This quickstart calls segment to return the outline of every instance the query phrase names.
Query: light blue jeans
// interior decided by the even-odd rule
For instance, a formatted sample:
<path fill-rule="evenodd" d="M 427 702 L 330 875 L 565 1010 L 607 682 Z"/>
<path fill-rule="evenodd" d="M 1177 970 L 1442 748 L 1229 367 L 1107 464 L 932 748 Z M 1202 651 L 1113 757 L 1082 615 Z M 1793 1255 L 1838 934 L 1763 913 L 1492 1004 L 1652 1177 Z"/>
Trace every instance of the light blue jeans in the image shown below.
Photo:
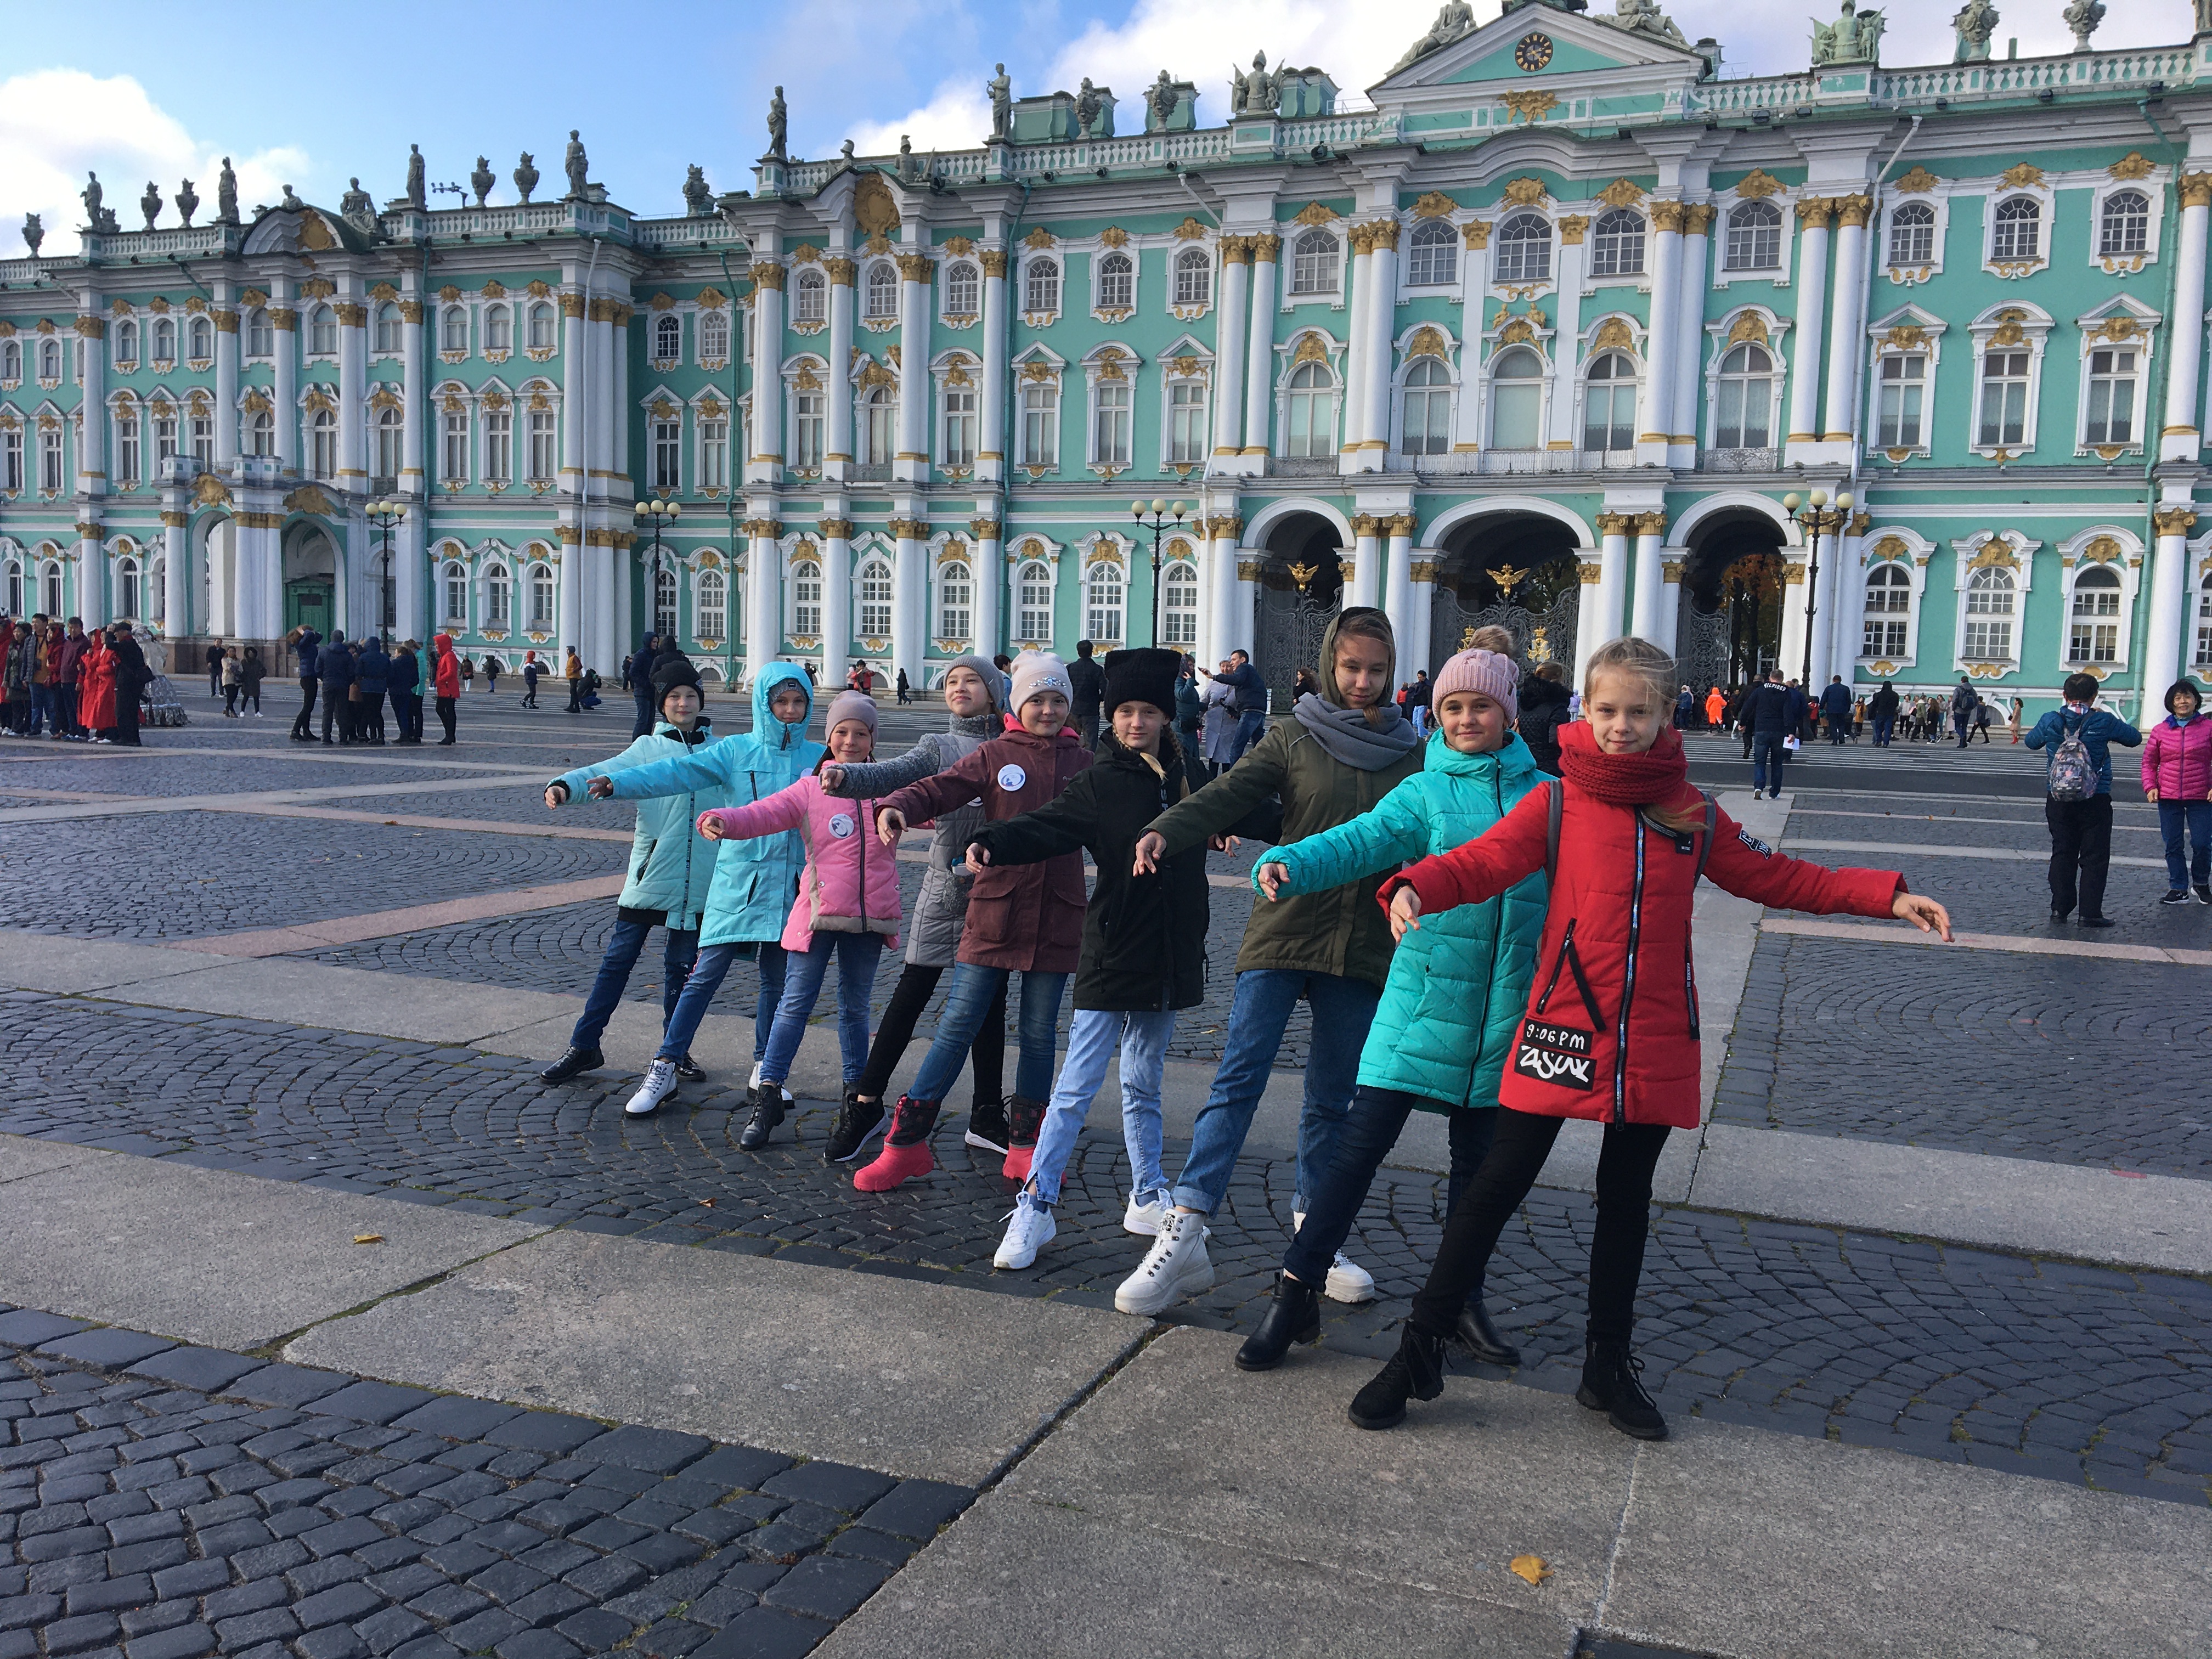
<path fill-rule="evenodd" d="M 1176 1206 L 1211 1215 L 1221 1204 L 1293 1009 L 1302 993 L 1312 1006 L 1312 1033 L 1299 1128 L 1294 1208 L 1304 1210 L 1308 1195 L 1321 1191 L 1355 1091 L 1360 1054 L 1380 999 L 1380 988 L 1364 980 L 1291 969 L 1253 969 L 1238 973 L 1222 1061 L 1207 1102 L 1194 1124 L 1193 1145 L 1172 1195 Z"/>
<path fill-rule="evenodd" d="M 762 1065 L 762 1082 L 782 1084 L 788 1075 L 834 955 L 838 962 L 837 1021 L 842 1081 L 848 1088 L 865 1070 L 869 1039 L 869 998 L 883 952 L 883 934 L 825 931 L 813 933 L 808 951 L 787 953 L 784 984 Z"/>
<path fill-rule="evenodd" d="M 1161 1165 L 1162 1124 L 1161 1092 L 1166 1046 L 1175 1025 L 1173 1012 L 1103 1012 L 1078 1009 L 1073 1015 L 1068 1045 L 1033 1156 L 1029 1197 L 1046 1207 L 1059 1202 L 1063 1171 L 1091 1105 L 1104 1082 L 1109 1061 L 1119 1045 L 1122 1128 L 1133 1175 L 1133 1192 L 1140 1200 L 1164 1190 L 1167 1184 Z"/>

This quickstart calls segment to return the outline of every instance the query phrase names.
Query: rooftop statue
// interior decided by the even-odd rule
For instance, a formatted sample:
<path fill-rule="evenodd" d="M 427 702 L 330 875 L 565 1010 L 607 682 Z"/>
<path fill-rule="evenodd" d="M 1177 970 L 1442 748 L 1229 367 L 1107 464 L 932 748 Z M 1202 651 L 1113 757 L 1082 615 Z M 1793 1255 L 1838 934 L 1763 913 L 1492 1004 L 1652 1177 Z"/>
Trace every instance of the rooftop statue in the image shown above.
<path fill-rule="evenodd" d="M 1255 53 L 1251 76 L 1248 76 L 1240 70 L 1232 69 L 1231 100 L 1232 114 L 1254 115 L 1274 115 L 1280 100 L 1280 77 L 1268 75 L 1265 53 Z"/>
<path fill-rule="evenodd" d="M 2074 50 L 2080 52 L 2091 50 L 2090 37 L 2105 16 L 2106 9 L 2104 0 L 2072 0 L 2061 15 L 2074 36 Z M 2201 3 L 2196 8 L 2197 26 L 2201 31 L 2205 24 L 2206 7 Z"/>
<path fill-rule="evenodd" d="M 568 183 L 568 197 L 573 199 L 587 199 L 588 163 L 585 148 L 580 141 L 580 130 L 572 130 L 564 154 L 564 169 Z"/>
<path fill-rule="evenodd" d="M 1180 94 L 1167 70 L 1162 69 L 1157 81 L 1146 91 L 1146 98 L 1158 127 L 1164 129 L 1175 113 L 1180 101 Z"/>
<path fill-rule="evenodd" d="M 410 153 L 406 167 L 404 196 L 409 206 L 418 211 L 427 210 L 427 199 L 423 159 L 421 155 L 418 144 L 410 144 Z"/>
<path fill-rule="evenodd" d="M 1616 9 L 1611 15 L 1601 15 L 1600 20 L 1628 32 L 1647 33 L 1674 45 L 1686 46 L 1688 43 L 1679 28 L 1652 0 L 1616 0 Z"/>
<path fill-rule="evenodd" d="M 1012 100 L 1010 79 L 1003 62 L 996 64 L 996 74 L 986 85 L 992 113 L 992 137 L 996 139 L 1009 137 Z"/>
<path fill-rule="evenodd" d="M 358 177 L 349 179 L 349 188 L 341 196 L 340 216 L 367 234 L 374 236 L 377 228 L 374 204 L 368 193 L 361 188 Z"/>
<path fill-rule="evenodd" d="M 786 159 L 787 121 L 787 108 L 781 85 L 775 88 L 767 118 L 769 137 L 769 157 L 780 161 Z"/>
<path fill-rule="evenodd" d="M 154 229 L 164 200 L 155 181 L 149 179 L 140 204 L 145 220 L 144 228 L 149 232 Z"/>
<path fill-rule="evenodd" d="M 1988 60 L 1991 39 L 2000 16 L 1991 0 L 1967 0 L 1952 20 L 1956 36 L 1954 62 L 1964 63 Z"/>
<path fill-rule="evenodd" d="M 1471 33 L 1476 27 L 1472 7 L 1465 0 L 1446 0 L 1427 33 L 1416 41 L 1393 67 L 1391 73 L 1395 74 L 1421 58 Z"/>
<path fill-rule="evenodd" d="M 191 220 L 200 204 L 200 199 L 196 193 L 191 179 L 186 179 L 182 181 L 174 198 L 175 204 L 179 210 L 182 225 L 185 228 L 190 228 Z"/>
<path fill-rule="evenodd" d="M 477 157 L 470 181 L 476 198 L 476 204 L 479 209 L 484 206 L 490 189 L 496 184 L 495 176 L 490 169 L 488 158 L 481 155 Z"/>
<path fill-rule="evenodd" d="M 1858 11 L 1855 0 L 1842 0 L 1840 15 L 1835 22 L 1824 25 L 1814 20 L 1811 57 L 1814 68 L 1853 64 L 1878 65 L 1880 38 L 1887 21 L 1878 10 Z M 2212 3 L 2212 0 L 2201 0 L 2201 3 Z"/>
<path fill-rule="evenodd" d="M 532 195 L 542 175 L 535 167 L 532 155 L 524 151 L 520 157 L 520 163 L 511 176 L 518 190 L 520 203 L 526 205 L 531 203 Z"/>
<path fill-rule="evenodd" d="M 218 223 L 235 225 L 240 222 L 239 215 L 236 178 L 228 156 L 223 158 L 218 181 Z"/>
<path fill-rule="evenodd" d="M 114 234 L 118 228 L 114 210 L 104 208 L 104 190 L 98 181 L 96 173 L 88 172 L 88 185 L 82 195 L 88 219 L 88 229 L 94 233 Z"/>
<path fill-rule="evenodd" d="M 682 190 L 687 212 L 690 216 L 709 216 L 712 212 L 713 192 L 704 177 L 702 166 L 694 164 L 689 166 Z"/>
<path fill-rule="evenodd" d="M 1090 78 L 1083 77 L 1074 105 L 1080 137 L 1088 138 L 1093 136 L 1093 129 L 1103 108 L 1103 100 Z"/>
<path fill-rule="evenodd" d="M 21 234 L 31 256 L 34 258 L 38 257 L 44 234 L 40 216 L 33 212 L 26 214 Z"/>

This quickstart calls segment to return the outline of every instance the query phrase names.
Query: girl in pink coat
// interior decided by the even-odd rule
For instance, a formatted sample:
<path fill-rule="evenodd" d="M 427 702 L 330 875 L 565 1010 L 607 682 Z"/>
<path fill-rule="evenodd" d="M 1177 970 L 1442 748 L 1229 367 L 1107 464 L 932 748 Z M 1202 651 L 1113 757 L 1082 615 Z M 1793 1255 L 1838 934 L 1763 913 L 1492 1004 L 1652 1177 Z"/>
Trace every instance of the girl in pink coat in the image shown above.
<path fill-rule="evenodd" d="M 746 806 L 706 811 L 697 820 L 698 833 L 710 840 L 750 838 L 798 829 L 806 849 L 806 863 L 780 943 L 789 955 L 784 988 L 777 1006 L 741 1147 L 758 1151 L 786 1114 L 784 1086 L 833 956 L 838 962 L 838 1031 L 847 1104 L 865 1067 L 869 1044 L 869 998 L 884 948 L 896 945 L 902 902 L 895 853 L 873 842 L 873 802 L 844 800 L 823 793 L 818 772 L 821 763 L 855 764 L 872 759 L 878 717 L 872 698 L 850 690 L 837 696 L 829 710 L 828 754 L 815 771 L 790 786 Z"/>
<path fill-rule="evenodd" d="M 2193 681 L 2184 678 L 2167 690 L 2163 702 L 2168 717 L 2145 730 L 2141 779 L 2148 799 L 2158 806 L 2170 888 L 2161 902 L 2167 905 L 2186 904 L 2192 884 L 2197 902 L 2212 905 L 2212 719 L 2203 714 L 2201 692 Z M 2194 859 L 2185 861 L 2185 831 Z"/>

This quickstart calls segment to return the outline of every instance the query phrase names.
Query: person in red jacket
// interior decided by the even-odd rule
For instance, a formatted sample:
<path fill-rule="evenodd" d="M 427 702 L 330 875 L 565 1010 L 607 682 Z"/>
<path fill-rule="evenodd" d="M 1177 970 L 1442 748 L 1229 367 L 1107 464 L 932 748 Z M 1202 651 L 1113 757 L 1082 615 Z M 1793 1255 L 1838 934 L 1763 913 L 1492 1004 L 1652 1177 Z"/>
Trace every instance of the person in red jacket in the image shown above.
<path fill-rule="evenodd" d="M 436 712 L 445 732 L 438 746 L 449 746 L 456 743 L 456 710 L 462 687 L 459 667 L 451 637 L 443 632 L 433 635 L 433 687 Z"/>
<path fill-rule="evenodd" d="M 1577 1399 L 1635 1438 L 1664 1439 L 1667 1423 L 1640 1382 L 1630 1341 L 1655 1169 L 1670 1128 L 1696 1128 L 1701 1117 L 1699 1031 L 1690 923 L 1700 873 L 1726 890 L 1774 908 L 1900 918 L 1951 939 L 1949 915 L 1938 902 L 1909 893 L 1896 872 L 1826 868 L 1779 854 L 1741 830 L 1688 782 L 1680 736 L 1666 723 L 1674 696 L 1674 663 L 1656 646 L 1631 635 L 1598 647 L 1586 669 L 1582 720 L 1559 729 L 1563 782 L 1534 791 L 1480 838 L 1413 865 L 1379 890 L 1397 939 L 1436 911 L 1488 900 L 1553 861 L 1548 912 L 1525 1016 L 1503 1080 L 1493 1145 L 1448 1220 L 1437 1260 L 1403 1328 L 1399 1352 L 1352 1401 L 1349 1415 L 1359 1427 L 1382 1430 L 1403 1419 L 1408 1398 L 1433 1399 L 1442 1391 L 1443 1348 L 1503 1231 L 1535 1182 L 1565 1117 L 1591 1119 L 1606 1125 L 1596 1177 L 1585 1363 Z"/>

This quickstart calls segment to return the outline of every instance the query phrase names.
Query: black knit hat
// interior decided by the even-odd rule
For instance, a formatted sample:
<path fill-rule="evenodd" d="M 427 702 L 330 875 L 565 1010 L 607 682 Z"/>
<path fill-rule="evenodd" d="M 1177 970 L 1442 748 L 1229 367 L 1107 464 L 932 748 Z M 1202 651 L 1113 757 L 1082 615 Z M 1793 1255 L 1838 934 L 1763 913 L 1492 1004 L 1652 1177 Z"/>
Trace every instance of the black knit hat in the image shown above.
<path fill-rule="evenodd" d="M 1182 653 L 1165 648 L 1133 648 L 1111 651 L 1104 658 L 1104 686 L 1103 706 L 1109 718 L 1121 703 L 1133 701 L 1149 703 L 1171 717 L 1175 709 L 1175 684 L 1182 662 Z"/>
<path fill-rule="evenodd" d="M 654 709 L 658 712 L 668 694 L 675 689 L 688 687 L 703 695 L 699 676 L 695 665 L 688 657 L 678 655 L 662 659 L 654 665 L 651 677 L 654 696 Z"/>

